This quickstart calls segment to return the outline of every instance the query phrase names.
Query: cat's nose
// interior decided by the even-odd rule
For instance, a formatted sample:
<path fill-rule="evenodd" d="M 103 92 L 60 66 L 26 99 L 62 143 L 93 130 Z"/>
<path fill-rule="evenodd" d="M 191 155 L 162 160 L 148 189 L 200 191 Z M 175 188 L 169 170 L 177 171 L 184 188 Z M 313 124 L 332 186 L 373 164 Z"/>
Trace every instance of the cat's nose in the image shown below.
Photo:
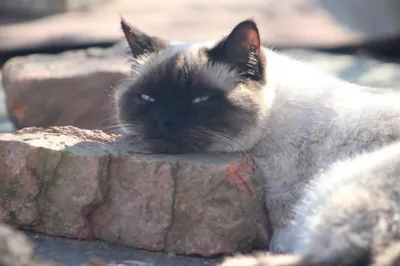
<path fill-rule="evenodd" d="M 165 137 L 170 135 L 173 132 L 174 124 L 172 121 L 168 120 L 158 120 L 157 123 L 157 129 L 158 133 Z"/>
<path fill-rule="evenodd" d="M 157 123 L 159 127 L 163 129 L 167 129 L 173 127 L 174 123 L 170 120 L 164 119 L 162 120 L 158 120 Z"/>
<path fill-rule="evenodd" d="M 155 118 L 155 122 L 160 131 L 164 132 L 173 127 L 174 127 L 175 124 L 172 118 L 165 114 L 158 114 Z"/>

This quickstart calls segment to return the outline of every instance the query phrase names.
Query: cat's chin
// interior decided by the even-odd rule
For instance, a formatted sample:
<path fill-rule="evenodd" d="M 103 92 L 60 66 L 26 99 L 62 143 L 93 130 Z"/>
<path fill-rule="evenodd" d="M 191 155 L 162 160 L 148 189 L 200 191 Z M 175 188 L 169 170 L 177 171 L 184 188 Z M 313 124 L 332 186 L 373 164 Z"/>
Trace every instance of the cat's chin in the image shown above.
<path fill-rule="evenodd" d="M 195 152 L 194 150 L 181 143 L 177 143 L 163 139 L 146 139 L 143 143 L 147 150 L 148 150 L 153 153 L 166 154 L 176 154 L 191 153 Z"/>

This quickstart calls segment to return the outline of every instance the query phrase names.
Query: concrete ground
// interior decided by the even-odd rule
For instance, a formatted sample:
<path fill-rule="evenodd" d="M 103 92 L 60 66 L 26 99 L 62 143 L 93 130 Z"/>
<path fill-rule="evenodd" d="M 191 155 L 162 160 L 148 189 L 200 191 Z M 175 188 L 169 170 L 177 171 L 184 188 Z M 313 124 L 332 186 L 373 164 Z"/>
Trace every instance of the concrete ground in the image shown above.
<path fill-rule="evenodd" d="M 159 253 L 155 253 L 137 250 L 121 246 L 97 241 L 81 241 L 47 236 L 32 234 L 30 235 L 34 241 L 37 257 L 41 259 L 52 260 L 67 266 L 81 266 L 85 265 L 90 257 L 96 256 L 105 260 L 116 266 L 203 266 L 213 266 L 217 264 L 217 260 L 211 259 L 204 259 L 196 257 L 177 256 Z"/>

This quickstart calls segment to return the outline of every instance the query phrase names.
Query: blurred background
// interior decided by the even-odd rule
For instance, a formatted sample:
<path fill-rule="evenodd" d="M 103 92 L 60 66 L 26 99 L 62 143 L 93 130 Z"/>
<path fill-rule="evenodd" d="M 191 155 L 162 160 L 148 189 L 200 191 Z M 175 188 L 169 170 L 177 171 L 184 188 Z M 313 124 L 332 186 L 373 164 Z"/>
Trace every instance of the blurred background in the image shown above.
<path fill-rule="evenodd" d="M 173 40 L 190 41 L 199 41 L 220 37 L 228 33 L 240 20 L 254 18 L 259 26 L 263 43 L 301 59 L 347 80 L 373 86 L 400 88 L 400 0 L 204 0 L 172 0 L 168 1 L 152 0 L 141 1 L 121 0 L 0 0 L 0 81 L 0 132 L 6 132 L 29 126 L 75 125 L 82 128 L 107 130 L 114 124 L 112 102 L 113 89 L 120 79 L 126 76 L 129 68 L 119 23 L 120 16 L 145 32 Z"/>

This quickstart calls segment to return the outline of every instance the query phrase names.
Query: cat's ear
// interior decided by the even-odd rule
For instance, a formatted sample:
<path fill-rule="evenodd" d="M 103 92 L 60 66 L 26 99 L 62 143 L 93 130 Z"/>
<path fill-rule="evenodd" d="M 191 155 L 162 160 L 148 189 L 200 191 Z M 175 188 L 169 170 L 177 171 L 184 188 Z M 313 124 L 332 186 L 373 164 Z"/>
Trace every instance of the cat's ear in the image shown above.
<path fill-rule="evenodd" d="M 220 61 L 231 64 L 239 68 L 240 71 L 245 75 L 256 78 L 261 75 L 260 71 L 261 71 L 260 67 L 261 61 L 260 54 L 261 46 L 260 35 L 256 23 L 252 20 L 246 20 L 239 23 L 231 32 L 228 36 L 221 41 L 213 48 L 209 50 L 209 56 L 211 60 Z"/>
<path fill-rule="evenodd" d="M 169 46 L 169 42 L 161 38 L 153 36 L 150 36 L 131 25 L 130 25 L 121 17 L 121 27 L 126 39 L 132 53 L 132 56 L 135 57 L 142 55 L 146 53 L 151 53 L 156 52 Z"/>

